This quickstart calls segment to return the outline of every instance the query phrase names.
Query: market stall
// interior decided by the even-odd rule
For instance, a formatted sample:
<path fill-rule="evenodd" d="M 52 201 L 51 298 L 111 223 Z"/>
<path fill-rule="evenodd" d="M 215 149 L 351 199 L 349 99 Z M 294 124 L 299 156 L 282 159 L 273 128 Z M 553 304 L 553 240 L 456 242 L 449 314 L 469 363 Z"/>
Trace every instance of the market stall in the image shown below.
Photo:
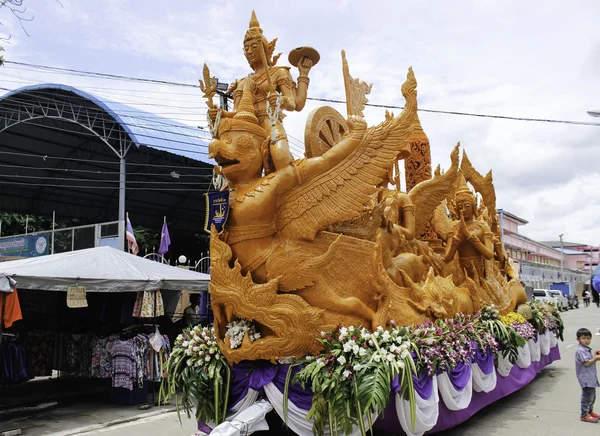
<path fill-rule="evenodd" d="M 76 378 L 104 382 L 115 400 L 131 404 L 145 402 L 149 383 L 161 381 L 163 374 L 163 366 L 170 353 L 173 336 L 178 333 L 189 293 L 204 293 L 208 290 L 209 276 L 185 269 L 169 266 L 108 247 L 89 249 L 36 258 L 0 263 L 0 282 L 12 283 L 10 292 L 4 292 L 3 317 L 1 322 L 0 345 L 11 351 L 9 362 L 2 355 L 3 378 L 0 382 L 0 390 L 38 377 L 58 376 L 68 379 Z M 17 405 L 15 397 L 10 395 L 12 401 L 0 404 L 0 408 Z"/>

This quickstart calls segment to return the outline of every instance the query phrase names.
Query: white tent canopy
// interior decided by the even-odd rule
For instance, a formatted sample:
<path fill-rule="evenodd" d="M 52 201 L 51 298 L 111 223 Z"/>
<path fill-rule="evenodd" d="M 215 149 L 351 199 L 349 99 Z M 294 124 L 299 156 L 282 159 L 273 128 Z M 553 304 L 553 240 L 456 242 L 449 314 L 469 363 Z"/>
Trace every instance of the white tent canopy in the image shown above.
<path fill-rule="evenodd" d="M 0 263 L 0 276 L 8 276 L 17 281 L 17 289 L 60 291 L 66 291 L 69 286 L 77 285 L 85 287 L 88 292 L 134 292 L 160 290 L 176 290 L 203 291 L 207 290 L 210 279 L 209 275 L 167 265 L 140 257 L 109 247 L 93 248 L 58 254 Z"/>

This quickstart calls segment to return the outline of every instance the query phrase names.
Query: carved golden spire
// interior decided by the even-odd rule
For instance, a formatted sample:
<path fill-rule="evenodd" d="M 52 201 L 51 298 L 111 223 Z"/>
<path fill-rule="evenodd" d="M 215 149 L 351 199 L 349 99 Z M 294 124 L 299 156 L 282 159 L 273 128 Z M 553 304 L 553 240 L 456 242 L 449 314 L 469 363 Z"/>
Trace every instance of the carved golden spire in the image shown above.
<path fill-rule="evenodd" d="M 260 30 L 260 25 L 259 20 L 258 22 L 254 9 L 252 12 L 251 19 L 249 24 L 249 28 L 259 28 Z"/>
<path fill-rule="evenodd" d="M 459 178 L 455 196 L 455 202 L 467 200 L 472 202 L 472 204 L 475 204 L 475 196 L 471 190 L 468 186 L 464 176 L 461 171 Z"/>
<path fill-rule="evenodd" d="M 254 10 L 253 10 L 249 25 L 249 28 L 244 37 L 244 42 L 254 39 L 258 39 L 262 41 L 265 45 L 269 44 L 263 34 L 263 30 L 261 29 L 259 21 L 258 21 Z"/>
<path fill-rule="evenodd" d="M 258 124 L 258 120 L 255 114 L 254 106 L 254 102 L 252 88 L 254 84 L 251 80 L 247 79 L 244 87 L 241 100 L 234 118 Z"/>
<path fill-rule="evenodd" d="M 429 140 L 427 136 L 422 127 L 418 114 L 415 114 L 415 117 L 412 125 L 413 130 L 411 135 L 409 139 L 410 142 L 415 141 L 424 141 L 429 142 Z"/>

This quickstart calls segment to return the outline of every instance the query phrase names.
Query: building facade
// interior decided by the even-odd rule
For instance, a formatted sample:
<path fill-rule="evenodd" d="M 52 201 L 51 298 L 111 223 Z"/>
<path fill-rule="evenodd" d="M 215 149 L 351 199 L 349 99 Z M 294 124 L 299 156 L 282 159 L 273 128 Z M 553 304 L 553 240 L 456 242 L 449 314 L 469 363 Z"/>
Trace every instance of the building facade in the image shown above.
<path fill-rule="evenodd" d="M 503 209 L 498 209 L 498 217 L 502 232 L 502 238 L 508 256 L 514 260 L 521 279 L 525 284 L 538 288 L 548 289 L 553 282 L 562 282 L 574 284 L 579 294 L 585 283 L 589 282 L 590 274 L 589 263 L 589 255 L 583 251 L 577 251 L 563 244 L 562 250 L 547 243 L 536 241 L 521 234 L 518 229 L 529 222 Z M 595 247 L 597 255 L 599 250 Z M 596 264 L 599 264 L 596 256 Z"/>

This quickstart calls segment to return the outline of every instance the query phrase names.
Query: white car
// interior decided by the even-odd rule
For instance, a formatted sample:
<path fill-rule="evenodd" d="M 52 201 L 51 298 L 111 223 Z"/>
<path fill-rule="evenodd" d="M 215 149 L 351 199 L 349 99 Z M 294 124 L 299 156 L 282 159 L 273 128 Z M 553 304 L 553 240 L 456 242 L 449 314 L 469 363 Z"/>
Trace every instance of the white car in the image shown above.
<path fill-rule="evenodd" d="M 552 295 L 549 290 L 543 289 L 534 289 L 533 292 L 533 299 L 536 300 L 551 304 L 557 307 L 558 309 L 558 303 L 557 299 L 553 296 Z"/>
<path fill-rule="evenodd" d="M 568 298 L 564 296 L 564 294 L 559 290 L 549 290 L 550 294 L 557 300 L 557 306 L 559 310 L 563 310 L 566 311 L 569 309 L 569 305 Z"/>

